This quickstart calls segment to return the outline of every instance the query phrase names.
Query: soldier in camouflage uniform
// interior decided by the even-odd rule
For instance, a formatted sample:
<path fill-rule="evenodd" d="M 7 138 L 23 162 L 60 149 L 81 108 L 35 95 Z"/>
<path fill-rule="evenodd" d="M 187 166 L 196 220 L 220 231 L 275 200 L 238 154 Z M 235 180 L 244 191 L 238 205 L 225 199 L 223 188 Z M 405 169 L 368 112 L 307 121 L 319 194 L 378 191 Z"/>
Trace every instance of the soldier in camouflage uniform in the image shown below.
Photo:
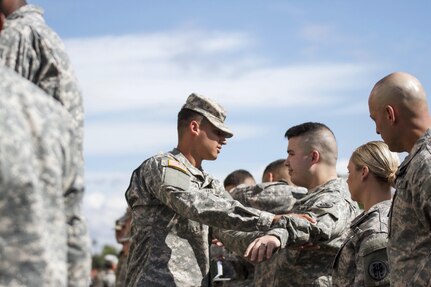
<path fill-rule="evenodd" d="M 68 252 L 69 248 L 67 244 L 68 210 L 76 207 L 68 206 L 71 202 L 68 197 L 74 192 L 79 173 L 79 144 L 76 139 L 76 132 L 72 119 L 63 106 L 37 87 L 14 72 L 0 64 L 0 147 L 0 285 L 12 287 L 17 286 L 74 286 L 75 282 L 68 282 Z M 83 286 L 88 286 L 89 277 L 81 279 Z"/>
<path fill-rule="evenodd" d="M 385 143 L 378 141 L 373 141 L 361 146 L 354 151 L 350 159 L 348 166 L 349 175 L 347 181 L 352 198 L 363 204 L 364 210 L 352 223 L 346 239 L 336 256 L 333 268 L 333 286 L 389 286 L 389 269 L 386 249 L 388 238 L 388 214 L 391 203 L 391 189 L 399 163 L 398 155 L 390 151 Z"/>
<path fill-rule="evenodd" d="M 285 135 L 288 139 L 288 157 L 286 161 L 292 181 L 295 185 L 304 187 L 308 189 L 307 195 L 296 201 L 291 211 L 292 215 L 286 215 L 277 223 L 288 231 L 287 247 L 279 252 L 274 278 L 268 280 L 260 286 L 330 286 L 331 282 L 332 263 L 339 248 L 344 239 L 342 235 L 349 226 L 351 221 L 356 215 L 358 207 L 351 199 L 345 181 L 338 178 L 336 173 L 337 147 L 335 137 L 328 127 L 322 124 L 309 122 L 290 128 Z M 260 240 L 256 239 L 249 247 L 247 251 L 250 260 L 254 261 L 256 254 L 254 244 Z M 315 223 L 296 217 L 295 214 L 305 214 L 311 217 Z M 320 248 L 303 248 L 302 246 L 311 243 Z"/>
<path fill-rule="evenodd" d="M 395 72 L 378 81 L 372 90 L 368 100 L 370 115 L 376 125 L 376 131 L 393 152 L 408 152 L 409 154 L 400 165 L 396 175 L 396 192 L 394 196 L 389 219 L 389 234 L 388 251 L 389 267 L 391 271 L 391 286 L 429 286 L 431 279 L 431 259 L 430 255 L 431 245 L 431 203 L 430 199 L 431 185 L 431 119 L 424 89 L 420 82 L 413 76 L 403 72 Z"/>
<path fill-rule="evenodd" d="M 44 22 L 42 9 L 32 5 L 27 5 L 25 0 L 0 0 L 0 13 L 7 17 L 0 34 L 0 62 L 13 69 L 19 74 L 37 85 L 49 95 L 62 104 L 72 117 L 79 148 L 77 156 L 81 161 L 78 177 L 75 182 L 75 186 L 68 195 L 66 204 L 69 227 L 68 231 L 69 237 L 68 241 L 69 247 L 68 259 L 69 265 L 69 286 L 85 286 L 87 279 L 90 275 L 91 265 L 90 242 L 85 221 L 82 214 L 81 207 L 84 190 L 83 132 L 83 103 L 80 89 L 63 43 L 56 33 Z"/>
<path fill-rule="evenodd" d="M 307 191 L 305 188 L 295 186 L 290 183 L 290 178 L 287 167 L 284 159 L 279 159 L 269 164 L 264 170 L 262 178 L 263 183 L 249 187 L 238 187 L 232 191 L 232 197 L 246 206 L 248 206 L 276 214 L 285 214 L 290 212 L 295 202 L 306 195 Z M 277 264 L 277 260 L 278 254 L 274 254 L 269 260 L 256 264 L 254 270 L 254 284 L 257 286 L 264 286 L 274 278 Z"/>
<path fill-rule="evenodd" d="M 215 160 L 222 147 L 233 134 L 224 124 L 226 115 L 224 109 L 212 100 L 196 94 L 191 94 L 178 114 L 178 145 L 173 151 L 151 157 L 133 172 L 130 185 L 126 192 L 126 199 L 132 210 L 132 243 L 128 260 L 127 286 L 210 286 L 209 261 L 210 226 L 214 227 L 214 237 L 224 242 L 231 232 L 220 230 L 219 228 L 248 231 L 266 231 L 272 226 L 275 216 L 269 213 L 245 207 L 231 198 L 218 181 L 203 171 L 202 160 Z M 276 236 L 262 236 L 260 248 L 263 254 L 270 255 L 273 249 L 282 243 L 287 233 L 281 229 L 275 229 L 267 232 Z M 252 233 L 250 238 L 239 238 L 230 242 L 239 246 L 236 252 L 242 254 L 247 246 L 258 234 Z M 229 243 L 228 248 L 234 247 Z"/>
<path fill-rule="evenodd" d="M 272 162 L 266 166 L 262 175 L 262 182 L 269 182 L 284 181 L 288 183 L 289 185 L 293 185 L 293 184 L 290 179 L 289 171 L 286 165 L 286 160 L 284 159 L 279 159 Z"/>

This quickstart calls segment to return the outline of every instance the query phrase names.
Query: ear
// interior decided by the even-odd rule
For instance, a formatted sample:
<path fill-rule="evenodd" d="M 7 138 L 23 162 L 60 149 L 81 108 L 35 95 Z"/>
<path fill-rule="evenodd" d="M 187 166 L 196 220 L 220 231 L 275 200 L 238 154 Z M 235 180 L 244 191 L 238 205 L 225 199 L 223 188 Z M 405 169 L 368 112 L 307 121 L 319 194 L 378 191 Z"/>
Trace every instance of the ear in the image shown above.
<path fill-rule="evenodd" d="M 319 162 L 320 160 L 320 153 L 318 151 L 314 150 L 311 153 L 311 162 L 314 164 Z"/>
<path fill-rule="evenodd" d="M 391 124 L 394 124 L 396 120 L 395 110 L 391 105 L 387 105 L 385 108 L 385 113 L 386 117 Z"/>
<path fill-rule="evenodd" d="M 268 174 L 269 182 L 273 182 L 274 177 L 272 172 L 269 172 Z"/>
<path fill-rule="evenodd" d="M 369 170 L 368 166 L 363 166 L 361 170 L 361 179 L 363 180 L 367 179 L 367 178 L 369 174 Z"/>
<path fill-rule="evenodd" d="M 195 121 L 197 120 L 192 120 L 189 125 L 189 128 L 192 134 L 194 135 L 198 135 L 200 131 L 200 127 L 199 122 Z"/>

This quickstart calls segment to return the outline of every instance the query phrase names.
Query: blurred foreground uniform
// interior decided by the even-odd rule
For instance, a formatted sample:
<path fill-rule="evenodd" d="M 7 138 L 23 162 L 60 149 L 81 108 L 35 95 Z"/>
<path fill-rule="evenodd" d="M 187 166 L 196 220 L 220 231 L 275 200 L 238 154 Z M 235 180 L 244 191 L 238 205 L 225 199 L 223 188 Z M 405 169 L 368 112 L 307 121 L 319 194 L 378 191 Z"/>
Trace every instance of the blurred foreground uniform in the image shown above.
<path fill-rule="evenodd" d="M 81 207 L 84 189 L 84 167 L 82 146 L 83 142 L 83 106 L 81 92 L 63 43 L 56 33 L 46 24 L 43 18 L 43 11 L 38 7 L 31 5 L 24 5 L 11 14 L 7 16 L 3 29 L 0 33 L 0 61 L 18 73 L 38 86 L 48 94 L 63 105 L 70 115 L 78 147 L 76 156 L 79 160 L 78 167 L 78 175 L 73 186 L 68 192 L 65 206 L 68 225 L 68 237 L 69 251 L 68 255 L 69 271 L 69 286 L 85 286 L 82 280 L 89 278 L 91 269 L 90 242 L 86 225 L 81 211 Z"/>
<path fill-rule="evenodd" d="M 76 286 L 88 286 L 89 276 L 72 282 L 68 281 L 68 226 L 69 220 L 67 211 L 76 208 L 68 198 L 73 195 L 80 166 L 79 144 L 76 140 L 76 131 L 71 117 L 61 105 L 38 88 L 12 71 L 0 64 L 0 226 L 0 286 L 47 286 L 51 287 Z M 75 262 L 79 266 L 81 262 Z"/>
<path fill-rule="evenodd" d="M 388 238 L 387 239 L 388 229 L 388 214 L 391 203 L 390 199 L 379 203 L 371 207 L 368 211 L 361 214 L 353 221 L 346 239 L 338 253 L 334 262 L 333 281 L 333 286 L 389 286 L 389 275 L 388 258 L 386 250 Z"/>

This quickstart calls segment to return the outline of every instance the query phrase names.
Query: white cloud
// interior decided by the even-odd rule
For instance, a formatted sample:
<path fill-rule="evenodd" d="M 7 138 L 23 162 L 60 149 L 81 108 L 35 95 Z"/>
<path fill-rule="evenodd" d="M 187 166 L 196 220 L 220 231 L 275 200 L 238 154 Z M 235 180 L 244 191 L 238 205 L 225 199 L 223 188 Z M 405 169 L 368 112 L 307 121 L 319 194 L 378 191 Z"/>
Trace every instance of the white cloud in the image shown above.
<path fill-rule="evenodd" d="M 148 109 L 173 107 L 178 108 L 189 93 L 196 92 L 205 94 L 221 102 L 228 107 L 244 107 L 305 106 L 331 103 L 344 93 L 357 87 L 357 76 L 365 75 L 367 70 L 366 65 L 347 63 L 318 63 L 314 65 L 269 66 L 261 59 L 251 53 L 251 37 L 243 33 L 173 31 L 173 32 L 138 35 L 115 36 L 95 38 L 69 39 L 66 43 L 83 88 L 87 115 L 91 115 L 95 113 L 122 112 L 132 109 Z"/>
<path fill-rule="evenodd" d="M 124 195 L 129 183 L 130 174 L 112 173 L 86 173 L 86 192 L 83 203 L 83 210 L 86 217 L 91 238 L 97 242 L 96 246 L 93 246 L 95 251 L 99 251 L 103 244 L 108 244 L 116 246 L 114 231 L 115 220 L 124 214 L 127 206 Z"/>

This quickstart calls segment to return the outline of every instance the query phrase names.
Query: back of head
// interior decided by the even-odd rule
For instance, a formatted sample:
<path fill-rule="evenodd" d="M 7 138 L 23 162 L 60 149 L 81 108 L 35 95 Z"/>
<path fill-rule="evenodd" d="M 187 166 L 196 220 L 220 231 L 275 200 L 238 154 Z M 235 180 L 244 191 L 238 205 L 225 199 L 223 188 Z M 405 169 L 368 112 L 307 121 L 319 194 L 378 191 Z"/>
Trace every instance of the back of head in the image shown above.
<path fill-rule="evenodd" d="M 278 159 L 268 164 L 263 173 L 262 178 L 262 182 L 279 181 L 283 180 L 291 184 L 290 179 L 288 168 L 285 164 L 285 159 Z"/>
<path fill-rule="evenodd" d="M 397 154 L 390 151 L 388 145 L 382 141 L 371 141 L 357 148 L 352 154 L 350 159 L 357 169 L 360 169 L 365 166 L 369 169 L 370 173 L 374 175 L 379 181 L 387 183 L 393 185 L 395 178 L 396 172 L 398 168 L 399 162 L 399 158 Z"/>
<path fill-rule="evenodd" d="M 338 156 L 338 150 L 336 141 L 335 136 L 331 130 L 325 125 L 321 123 L 313 122 L 307 122 L 290 128 L 286 131 L 285 136 L 288 140 L 295 137 L 300 137 L 303 147 L 306 152 L 310 152 L 314 150 L 318 151 L 320 155 L 320 162 L 328 166 L 335 167 L 337 162 Z"/>
<path fill-rule="evenodd" d="M 256 184 L 255 180 L 251 173 L 246 170 L 242 169 L 240 169 L 232 172 L 225 178 L 224 182 L 224 186 L 227 191 L 228 191 L 237 186 L 241 184 L 252 185 Z"/>
<path fill-rule="evenodd" d="M 403 114 L 410 116 L 424 112 L 428 113 L 428 107 L 425 90 L 419 80 L 410 74 L 402 72 L 395 72 L 386 76 L 376 83 L 370 95 L 369 102 L 370 108 L 379 109 L 383 108 L 387 105 L 391 105 L 396 107 L 401 110 Z"/>

